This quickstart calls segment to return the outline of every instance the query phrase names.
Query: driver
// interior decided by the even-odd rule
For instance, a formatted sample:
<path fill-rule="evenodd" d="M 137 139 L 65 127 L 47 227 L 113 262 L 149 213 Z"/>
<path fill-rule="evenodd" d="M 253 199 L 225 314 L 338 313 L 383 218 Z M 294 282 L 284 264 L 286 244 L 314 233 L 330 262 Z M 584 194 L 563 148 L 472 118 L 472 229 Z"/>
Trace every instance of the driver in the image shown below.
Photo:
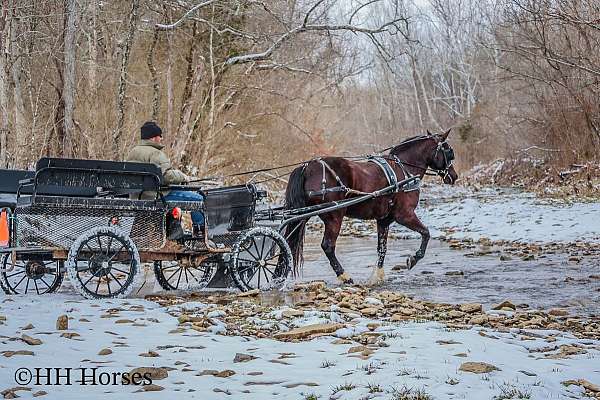
<path fill-rule="evenodd" d="M 154 164 L 161 168 L 164 184 L 169 185 L 175 185 L 184 184 L 190 181 L 190 178 L 182 172 L 172 167 L 169 157 L 164 153 L 163 136 L 162 130 L 155 122 L 149 121 L 143 124 L 141 128 L 141 141 L 132 149 L 127 157 L 127 161 Z M 204 197 L 199 193 L 194 191 L 176 190 L 171 190 L 163 194 L 166 201 L 203 201 Z M 204 215 L 200 212 L 192 212 L 192 219 L 195 234 L 202 232 L 201 228 L 204 224 Z M 152 192 L 143 192 L 140 199 L 152 199 L 156 198 L 156 193 Z"/>

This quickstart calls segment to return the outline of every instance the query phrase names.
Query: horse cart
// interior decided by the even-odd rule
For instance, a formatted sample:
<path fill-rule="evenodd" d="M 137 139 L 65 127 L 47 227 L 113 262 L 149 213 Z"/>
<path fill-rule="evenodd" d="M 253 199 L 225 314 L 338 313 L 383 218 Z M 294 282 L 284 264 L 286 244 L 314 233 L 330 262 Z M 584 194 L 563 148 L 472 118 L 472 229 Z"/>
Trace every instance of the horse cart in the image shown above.
<path fill-rule="evenodd" d="M 59 288 L 66 273 L 74 289 L 87 298 L 126 297 L 139 283 L 142 263 L 152 263 L 157 282 L 166 290 L 184 289 L 198 290 L 207 286 L 218 270 L 225 271 L 241 291 L 281 289 L 294 266 L 294 257 L 287 242 L 300 221 L 355 205 L 382 196 L 419 187 L 419 176 L 412 176 L 403 180 L 389 180 L 389 185 L 378 190 L 339 200 L 293 208 L 280 207 L 257 209 L 257 201 L 268 195 L 252 183 L 205 190 L 190 185 L 164 186 L 160 168 L 152 164 L 90 160 L 43 158 L 37 162 L 35 171 L 0 170 L 0 285 L 6 294 L 42 294 L 54 292 Z M 205 201 L 165 201 L 161 190 L 188 190 L 202 192 Z M 185 228 L 182 216 L 200 210 L 204 215 L 205 223 L 199 232 Z M 337 192 L 339 188 L 329 188 L 316 193 L 322 198 L 330 191 Z M 142 193 L 157 193 L 151 200 L 142 200 Z"/>
<path fill-rule="evenodd" d="M 59 288 L 66 273 L 76 291 L 88 298 L 124 297 L 131 293 L 141 275 L 141 263 L 153 263 L 156 279 L 163 289 L 201 289 L 207 285 L 219 267 L 225 267 L 240 290 L 280 288 L 292 268 L 292 256 L 284 238 L 277 230 L 256 224 L 256 203 L 265 193 L 252 184 L 205 190 L 191 186 L 163 186 L 161 170 L 153 164 L 88 160 L 43 158 L 37 163 L 35 171 L 0 170 L 0 177 L 0 284 L 7 294 L 33 293 L 38 294 L 54 292 Z M 205 196 L 204 202 L 165 202 L 160 190 L 183 190 L 200 190 Z M 182 215 L 194 211 L 203 211 L 206 222 L 201 232 L 193 233 L 183 228 Z M 157 192 L 157 197 L 151 200 L 140 200 L 142 192 Z"/>

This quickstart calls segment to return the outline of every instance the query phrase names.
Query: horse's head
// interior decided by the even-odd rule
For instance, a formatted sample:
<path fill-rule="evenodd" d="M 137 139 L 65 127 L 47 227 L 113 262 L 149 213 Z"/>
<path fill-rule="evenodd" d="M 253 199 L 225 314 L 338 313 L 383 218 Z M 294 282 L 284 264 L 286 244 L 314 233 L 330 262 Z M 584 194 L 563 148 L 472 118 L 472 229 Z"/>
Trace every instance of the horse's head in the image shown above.
<path fill-rule="evenodd" d="M 450 131 L 450 129 L 441 134 L 433 134 L 427 131 L 429 139 L 433 140 L 432 145 L 433 150 L 431 158 L 429 162 L 428 167 L 435 171 L 443 180 L 447 184 L 453 184 L 458 180 L 458 175 L 453 165 L 453 160 L 455 159 L 454 150 L 447 141 Z"/>

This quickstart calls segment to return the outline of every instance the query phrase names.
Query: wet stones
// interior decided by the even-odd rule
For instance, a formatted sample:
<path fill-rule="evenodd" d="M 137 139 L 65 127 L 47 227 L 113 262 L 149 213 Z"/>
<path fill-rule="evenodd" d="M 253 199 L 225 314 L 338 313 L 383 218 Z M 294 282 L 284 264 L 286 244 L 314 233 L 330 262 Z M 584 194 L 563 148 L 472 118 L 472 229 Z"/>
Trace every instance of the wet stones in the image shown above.
<path fill-rule="evenodd" d="M 468 303 L 466 304 L 461 304 L 459 309 L 464 313 L 477 313 L 482 312 L 483 308 L 481 304 L 477 303 Z"/>
<path fill-rule="evenodd" d="M 273 335 L 274 338 L 280 340 L 287 340 L 300 339 L 315 335 L 322 334 L 327 334 L 335 332 L 339 329 L 344 328 L 344 325 L 339 323 L 333 323 L 327 324 L 318 324 L 308 325 L 303 327 L 292 329 L 286 332 L 280 332 Z"/>

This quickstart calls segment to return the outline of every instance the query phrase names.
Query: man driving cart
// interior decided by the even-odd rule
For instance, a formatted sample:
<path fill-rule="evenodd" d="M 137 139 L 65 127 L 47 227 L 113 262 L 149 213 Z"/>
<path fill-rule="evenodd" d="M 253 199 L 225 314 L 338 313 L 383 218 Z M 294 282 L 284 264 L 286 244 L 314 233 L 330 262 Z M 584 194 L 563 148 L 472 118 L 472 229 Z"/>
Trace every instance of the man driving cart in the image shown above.
<path fill-rule="evenodd" d="M 164 150 L 162 129 L 154 122 L 148 121 L 143 124 L 140 130 L 141 136 L 141 140 L 129 153 L 127 160 L 132 162 L 151 163 L 157 165 L 162 170 L 164 185 L 179 185 L 188 183 L 190 179 L 186 174 L 172 167 L 170 159 L 163 150 Z M 204 197 L 199 193 L 195 191 L 177 190 L 171 190 L 163 193 L 165 201 L 203 201 Z M 202 231 L 201 227 L 204 225 L 204 217 L 202 212 L 196 211 L 191 213 L 194 235 Z M 157 194 L 153 192 L 143 192 L 140 197 L 142 199 L 155 199 Z"/>

